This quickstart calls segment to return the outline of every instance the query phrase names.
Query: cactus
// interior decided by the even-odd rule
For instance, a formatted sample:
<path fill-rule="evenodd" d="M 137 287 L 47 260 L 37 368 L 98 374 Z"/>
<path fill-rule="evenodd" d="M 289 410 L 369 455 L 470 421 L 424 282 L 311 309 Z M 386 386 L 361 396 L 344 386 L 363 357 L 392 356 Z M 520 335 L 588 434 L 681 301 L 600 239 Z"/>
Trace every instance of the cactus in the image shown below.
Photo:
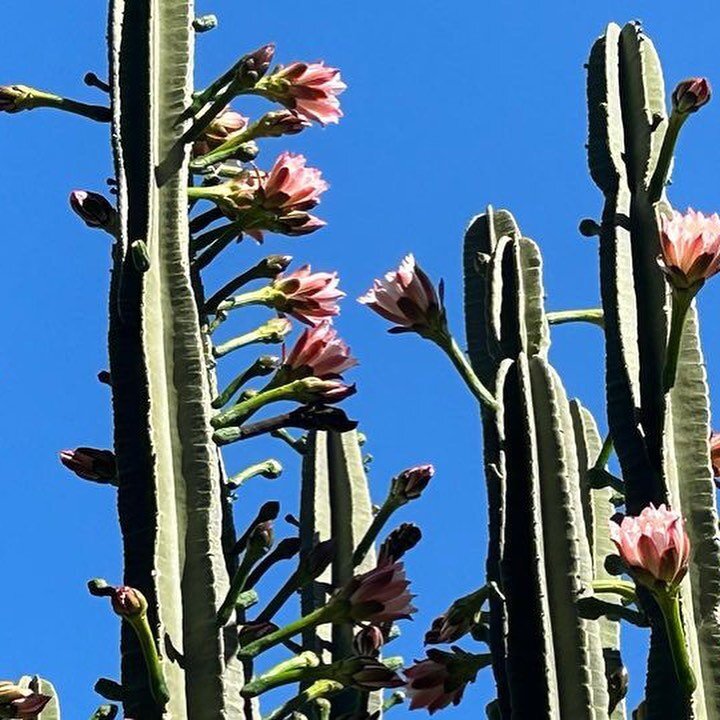
<path fill-rule="evenodd" d="M 583 221 L 580 232 L 599 236 L 601 308 L 546 312 L 540 246 L 522 234 L 512 213 L 490 207 L 471 221 L 463 241 L 466 354 L 452 335 L 444 298 L 411 254 L 359 300 L 395 325 L 393 333 L 416 333 L 445 353 L 480 407 L 490 543 L 479 587 L 454 601 L 426 633 L 427 657 L 400 672 L 403 658 L 389 657 L 385 647 L 399 633 L 395 623 L 414 613 L 402 558 L 421 538 L 420 528 L 404 522 L 376 545 L 395 511 L 421 496 L 435 469 L 419 464 L 392 477 L 385 502 L 375 507 L 367 479 L 364 438 L 338 404 L 356 391 L 343 377 L 357 362 L 332 325 L 340 292 L 336 273 L 312 272 L 309 265 L 287 272 L 292 258 L 271 254 L 206 296 L 203 270 L 234 240 L 263 239 L 265 233 L 306 236 L 325 224 L 310 213 L 328 186 L 303 157 L 283 152 L 267 172 L 248 165 L 260 154 L 264 138 L 296 133 L 341 117 L 337 96 L 344 87 L 335 69 L 300 62 L 270 70 L 275 47 L 268 45 L 242 57 L 205 89 L 194 88 L 194 33 L 213 29 L 216 17 L 194 18 L 191 0 L 112 0 L 109 23 L 110 84 L 89 74 L 87 84 L 108 93 L 110 106 L 90 105 L 20 85 L 0 88 L 0 111 L 16 112 L 44 106 L 111 123 L 117 207 L 96 192 L 74 191 L 71 207 L 87 225 L 112 235 L 112 273 L 109 291 L 109 370 L 99 378 L 112 387 L 114 450 L 83 447 L 61 453 L 61 462 L 81 478 L 116 488 L 124 551 L 123 583 L 116 587 L 98 578 L 87 583 L 92 595 L 107 598 L 121 621 L 121 682 L 101 678 L 94 687 L 107 700 L 122 704 L 124 715 L 144 720 L 377 720 L 411 694 L 411 707 L 434 711 L 460 701 L 479 672 L 492 665 L 498 695 L 485 706 L 488 719 L 626 720 L 628 676 L 622 661 L 621 622 L 651 628 L 645 699 L 633 715 L 662 720 L 720 720 L 720 542 L 710 448 L 709 393 L 693 297 L 720 267 L 720 218 L 673 214 L 666 191 L 676 139 L 686 119 L 709 100 L 709 87 L 702 78 L 677 86 L 669 116 L 655 47 L 636 23 L 610 26 L 590 51 L 588 167 L 605 200 L 601 223 Z M 569 398 L 548 357 L 553 325 L 584 320 L 603 328 L 608 436 L 602 441 L 596 420 L 579 400 Z M 268 435 L 300 465 L 298 533 L 274 542 L 280 503 L 269 499 L 241 533 L 235 527 L 233 504 L 243 505 L 245 484 L 293 474 L 293 464 L 271 458 L 227 475 L 219 447 Z M 60 718 L 59 702 L 51 683 L 26 675 L 18 683 L 0 682 L 0 717 Z M 252 330 L 217 340 L 248 304 L 277 314 Z M 252 122 L 227 104 L 248 93 L 281 105 Z M 308 326 L 282 358 L 258 354 L 254 345 L 285 343 L 295 319 Z M 276 564 L 292 562 L 285 581 L 271 593 L 265 576 Z M 296 687 L 276 708 L 265 711 L 266 693 L 287 685 Z M 277 614 L 298 595 L 299 618 L 279 628 Z M 291 653 L 269 668 L 262 653 L 284 644 Z M 222 391 L 216 374 L 248 354 Z M 669 236 L 688 225 L 695 233 L 688 249 Z M 116 717 L 119 707 L 101 704 L 92 717 Z M 490 651 L 473 652 L 456 643 L 481 642 Z M 615 477 L 608 459 L 615 450 L 622 477 Z"/>

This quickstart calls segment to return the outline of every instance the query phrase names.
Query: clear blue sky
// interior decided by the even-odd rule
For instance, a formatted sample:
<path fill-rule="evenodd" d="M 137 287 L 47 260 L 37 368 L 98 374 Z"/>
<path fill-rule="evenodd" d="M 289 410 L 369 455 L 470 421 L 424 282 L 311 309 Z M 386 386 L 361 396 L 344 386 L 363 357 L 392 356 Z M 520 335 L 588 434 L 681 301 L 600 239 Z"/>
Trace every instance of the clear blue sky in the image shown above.
<path fill-rule="evenodd" d="M 461 336 L 460 236 L 468 218 L 488 204 L 512 209 L 526 234 L 538 240 L 545 254 L 548 305 L 552 310 L 597 304 L 596 244 L 578 236 L 579 219 L 600 216 L 601 198 L 586 172 L 584 64 L 591 43 L 607 22 L 641 18 L 662 53 L 668 86 L 689 74 L 706 74 L 720 85 L 717 39 L 720 9 L 716 2 L 521 2 L 431 1 L 274 3 L 201 1 L 198 11 L 218 13 L 221 25 L 198 41 L 198 80 L 202 84 L 244 52 L 272 39 L 278 46 L 278 61 L 321 58 L 340 67 L 350 88 L 342 98 L 346 116 L 340 125 L 269 145 L 260 160 L 267 164 L 286 146 L 306 154 L 311 164 L 321 168 L 332 185 L 320 209 L 329 227 L 307 239 L 268 238 L 267 251 L 287 252 L 322 269 L 339 269 L 348 295 L 338 327 L 362 362 L 353 375 L 360 389 L 347 408 L 360 419 L 374 457 L 370 482 L 379 501 L 392 473 L 414 462 L 434 462 L 438 473 L 425 497 L 397 518 L 421 523 L 426 537 L 407 562 L 420 611 L 396 646 L 408 659 L 420 653 L 423 630 L 451 599 L 483 583 L 485 544 L 484 489 L 476 408 L 443 356 L 418 338 L 386 336 L 384 323 L 352 300 L 411 249 L 434 277 L 445 277 L 450 319 Z M 111 169 L 106 128 L 72 117 L 40 112 L 0 118 L 0 197 L 5 271 L 0 293 L 4 316 L 4 350 L 0 355 L 0 469 L 3 515 L 0 610 L 0 678 L 38 672 L 54 680 L 60 690 L 66 718 L 86 718 L 99 702 L 91 688 L 98 676 L 118 677 L 117 622 L 105 604 L 88 597 L 84 583 L 92 576 L 121 579 L 120 546 L 112 490 L 78 481 L 57 463 L 57 450 L 78 445 L 110 445 L 109 390 L 94 379 L 105 366 L 106 300 L 109 263 L 107 238 L 83 227 L 67 208 L 67 193 L 74 188 L 102 189 Z M 105 75 L 105 4 L 5 0 L 0 83 L 25 83 L 96 101 L 97 93 L 81 84 L 86 70 Z M 671 197 L 675 205 L 719 210 L 720 106 L 716 100 L 685 127 Z M 552 358 L 569 387 L 604 422 L 600 333 L 595 328 L 561 328 L 553 331 Z M 278 497 L 293 511 L 298 490 L 298 462 L 281 447 L 261 441 L 226 454 L 230 471 L 273 454 L 286 463 L 286 474 L 273 485 L 258 479 L 239 500 L 238 523 L 248 521 L 261 498 Z M 713 354 L 720 332 L 709 319 L 720 298 L 719 283 L 703 292 L 704 334 L 711 378 L 719 377 L 720 362 Z M 486 673 L 450 717 L 478 718 L 494 693 Z M 211 275 L 211 287 L 260 255 L 249 242 L 232 249 Z M 640 633 L 626 656 L 633 674 L 632 699 L 640 698 L 644 649 Z"/>

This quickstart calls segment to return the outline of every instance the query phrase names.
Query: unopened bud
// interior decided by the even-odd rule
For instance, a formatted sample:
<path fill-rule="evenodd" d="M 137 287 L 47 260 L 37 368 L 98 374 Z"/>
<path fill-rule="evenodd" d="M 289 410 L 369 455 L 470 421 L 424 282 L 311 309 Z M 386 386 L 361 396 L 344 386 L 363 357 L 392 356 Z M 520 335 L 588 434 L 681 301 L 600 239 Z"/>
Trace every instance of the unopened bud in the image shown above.
<path fill-rule="evenodd" d="M 381 545 L 378 555 L 378 565 L 395 562 L 402 558 L 409 550 L 416 546 L 422 537 L 422 533 L 419 527 L 411 523 L 404 523 L 391 532 Z"/>
<path fill-rule="evenodd" d="M 419 498 L 435 473 L 433 465 L 429 464 L 425 464 L 409 468 L 404 470 L 393 479 L 391 487 L 391 494 L 398 500 L 404 503 Z"/>
<path fill-rule="evenodd" d="M 133 588 L 126 586 L 120 586 L 115 589 L 111 599 L 112 608 L 118 615 L 124 618 L 129 618 L 138 617 L 144 614 L 147 610 L 148 604 L 143 594 L 139 591 Z"/>
<path fill-rule="evenodd" d="M 279 137 L 285 135 L 291 135 L 299 133 L 304 129 L 311 126 L 311 122 L 290 110 L 280 110 L 267 113 L 258 121 L 254 129 L 254 133 L 256 137 Z"/>
<path fill-rule="evenodd" d="M 115 227 L 117 214 L 115 209 L 109 201 L 102 194 L 84 190 L 74 190 L 69 196 L 71 208 L 85 223 L 88 227 L 104 229 L 110 231 Z"/>
<path fill-rule="evenodd" d="M 51 699 L 51 697 L 17 685 L 9 681 L 0 681 L 0 717 L 23 719 L 37 718 Z"/>
<path fill-rule="evenodd" d="M 237 65 L 237 75 L 243 86 L 250 87 L 266 74 L 274 57 L 275 49 L 275 45 L 271 43 L 263 46 L 252 52 L 244 56 Z"/>
<path fill-rule="evenodd" d="M 268 321 L 259 330 L 260 337 L 262 342 L 270 344 L 277 344 L 282 342 L 285 336 L 291 332 L 292 328 L 292 323 L 285 318 L 273 318 Z"/>
<path fill-rule="evenodd" d="M 687 79 L 679 82 L 672 94 L 672 105 L 674 110 L 680 114 L 685 114 L 694 113 L 711 100 L 711 86 L 707 78 L 701 77 Z"/>
<path fill-rule="evenodd" d="M 380 653 L 385 641 L 382 630 L 376 625 L 368 625 L 359 630 L 354 637 L 353 642 L 353 649 L 357 655 L 371 657 L 376 657 Z"/>
<path fill-rule="evenodd" d="M 258 639 L 275 632 L 278 628 L 276 624 L 269 622 L 257 621 L 259 622 L 251 622 L 243 625 L 238 634 L 238 637 L 240 646 L 245 646 Z"/>
<path fill-rule="evenodd" d="M 325 380 L 315 377 L 310 377 L 297 381 L 297 394 L 296 398 L 299 402 L 306 403 L 337 403 L 356 393 L 356 388 L 354 384 L 348 385 L 337 380 Z"/>
<path fill-rule="evenodd" d="M 331 563 L 335 557 L 336 549 L 336 544 L 334 539 L 328 539 L 328 540 L 320 542 L 304 557 L 301 564 L 303 576 L 305 580 L 313 580 L 320 576 Z"/>
<path fill-rule="evenodd" d="M 103 484 L 117 484 L 117 471 L 115 455 L 112 451 L 86 447 L 80 447 L 73 450 L 64 450 L 59 453 L 60 462 L 80 478 Z"/>
<path fill-rule="evenodd" d="M 217 17 L 213 14 L 209 14 L 194 18 L 192 25 L 196 33 L 205 33 L 217 27 L 218 23 Z"/>
<path fill-rule="evenodd" d="M 270 255 L 259 262 L 259 269 L 262 274 L 259 274 L 260 277 L 266 277 L 270 279 L 274 279 L 279 274 L 283 272 L 291 264 L 293 257 L 289 255 L 285 255 L 273 254 L 275 255 Z"/>
<path fill-rule="evenodd" d="M 256 525 L 250 535 L 248 542 L 248 551 L 258 555 L 262 555 L 268 552 L 272 546 L 274 541 L 274 535 L 273 522 L 269 520 Z"/>
<path fill-rule="evenodd" d="M 0 112 L 16 113 L 31 108 L 32 88 L 24 85 L 12 85 L 10 86 L 0 86 Z"/>

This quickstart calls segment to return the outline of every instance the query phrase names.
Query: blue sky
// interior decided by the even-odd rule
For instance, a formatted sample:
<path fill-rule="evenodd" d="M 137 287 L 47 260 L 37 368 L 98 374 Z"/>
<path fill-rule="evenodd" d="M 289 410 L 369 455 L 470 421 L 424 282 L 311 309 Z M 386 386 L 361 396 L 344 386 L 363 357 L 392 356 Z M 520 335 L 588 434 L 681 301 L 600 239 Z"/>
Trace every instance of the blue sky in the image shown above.
<path fill-rule="evenodd" d="M 242 53 L 270 40 L 277 42 L 279 62 L 320 59 L 340 67 L 349 88 L 342 100 L 346 118 L 337 126 L 266 145 L 261 165 L 285 148 L 304 153 L 332 184 L 318 213 L 330 222 L 328 228 L 306 239 L 270 237 L 264 249 L 235 246 L 207 277 L 212 288 L 268 251 L 288 253 L 321 269 L 338 269 L 348 295 L 338 326 L 362 363 L 352 374 L 360 393 L 346 405 L 368 436 L 375 498 L 381 500 L 389 477 L 411 463 L 434 462 L 438 474 L 424 497 L 396 517 L 420 523 L 426 535 L 407 563 L 420 611 L 396 646 L 408 659 L 420 652 L 423 631 L 453 598 L 482 584 L 486 536 L 480 436 L 475 405 L 440 353 L 416 337 L 388 337 L 384 323 L 353 301 L 371 281 L 411 249 L 434 278 L 445 277 L 450 320 L 462 338 L 460 237 L 468 219 L 489 204 L 512 209 L 525 233 L 539 242 L 545 256 L 548 308 L 595 306 L 598 296 L 596 245 L 576 232 L 579 219 L 599 216 L 602 198 L 585 171 L 584 63 L 592 42 L 608 22 L 641 18 L 662 55 L 668 87 L 689 74 L 704 74 L 720 82 L 716 37 L 720 7 L 710 2 L 519 2 L 384 2 L 244 3 L 201 0 L 197 11 L 218 13 L 221 27 L 198 39 L 198 83 L 202 85 Z M 109 246 L 106 238 L 83 227 L 67 208 L 67 193 L 74 188 L 102 189 L 111 169 L 106 128 L 70 116 L 38 112 L 0 118 L 0 195 L 5 273 L 0 291 L 6 330 L 0 361 L 0 471 L 3 512 L 0 678 L 38 672 L 57 682 L 67 718 L 86 718 L 99 702 L 91 689 L 98 676 L 118 677 L 117 622 L 106 606 L 88 596 L 84 584 L 93 575 L 119 581 L 122 561 L 112 489 L 79 482 L 57 463 L 57 450 L 78 445 L 110 445 L 109 391 L 94 378 L 107 365 L 105 345 Z M 99 93 L 81 84 L 87 70 L 105 75 L 104 4 L 5 0 L 2 15 L 13 20 L 0 45 L 0 82 L 30 84 L 97 102 Z M 687 125 L 680 142 L 671 197 L 676 206 L 718 210 L 719 106 L 712 103 Z M 604 426 L 601 335 L 594 327 L 555 328 L 551 356 L 571 394 L 580 397 Z M 273 484 L 256 480 L 238 500 L 238 525 L 249 520 L 260 501 L 275 496 L 293 511 L 298 490 L 298 463 L 283 447 L 260 440 L 226 453 L 231 472 L 272 454 L 285 463 L 286 473 Z M 718 377 L 720 362 L 713 355 L 720 333 L 709 317 L 720 298 L 719 282 L 701 294 L 710 378 Z M 485 673 L 450 717 L 478 718 L 494 692 Z M 641 698 L 643 636 L 637 632 L 626 655 L 633 677 L 632 700 Z M 247 358 L 229 360 L 224 373 L 235 371 Z M 261 318 L 250 310 L 241 323 Z M 258 103 L 237 106 L 251 113 Z"/>

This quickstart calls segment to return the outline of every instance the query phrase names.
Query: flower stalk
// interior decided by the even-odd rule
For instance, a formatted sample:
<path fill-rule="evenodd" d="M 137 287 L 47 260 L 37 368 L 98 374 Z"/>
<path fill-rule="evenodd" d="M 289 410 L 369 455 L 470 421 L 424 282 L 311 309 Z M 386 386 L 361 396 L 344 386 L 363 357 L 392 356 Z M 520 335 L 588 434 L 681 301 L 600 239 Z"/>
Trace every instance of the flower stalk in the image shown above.
<path fill-rule="evenodd" d="M 686 317 L 696 292 L 674 288 L 672 294 L 671 322 L 663 373 L 663 384 L 665 392 L 669 392 L 675 384 L 682 334 Z"/>
<path fill-rule="evenodd" d="M 583 322 L 592 324 L 602 328 L 604 327 L 604 313 L 602 308 L 590 308 L 583 309 L 549 312 L 546 315 L 549 325 L 558 325 L 576 322 Z"/>
<path fill-rule="evenodd" d="M 281 343 L 286 335 L 291 331 L 292 327 L 290 322 L 281 318 L 273 318 L 263 325 L 256 329 L 217 346 L 213 347 L 213 355 L 216 359 L 222 357 L 238 349 L 254 344 L 277 344 Z"/>
<path fill-rule="evenodd" d="M 678 592 L 664 592 L 660 591 L 653 594 L 662 613 L 665 624 L 666 632 L 677 677 L 680 684 L 686 696 L 690 697 L 697 687 L 697 680 L 693 671 L 689 655 L 681 616 L 679 596 Z"/>
<path fill-rule="evenodd" d="M 111 110 L 107 107 L 87 104 L 34 88 L 22 85 L 0 87 L 0 111 L 13 113 L 40 108 L 48 108 L 60 110 L 88 118 L 97 122 L 108 123 L 111 119 Z"/>

